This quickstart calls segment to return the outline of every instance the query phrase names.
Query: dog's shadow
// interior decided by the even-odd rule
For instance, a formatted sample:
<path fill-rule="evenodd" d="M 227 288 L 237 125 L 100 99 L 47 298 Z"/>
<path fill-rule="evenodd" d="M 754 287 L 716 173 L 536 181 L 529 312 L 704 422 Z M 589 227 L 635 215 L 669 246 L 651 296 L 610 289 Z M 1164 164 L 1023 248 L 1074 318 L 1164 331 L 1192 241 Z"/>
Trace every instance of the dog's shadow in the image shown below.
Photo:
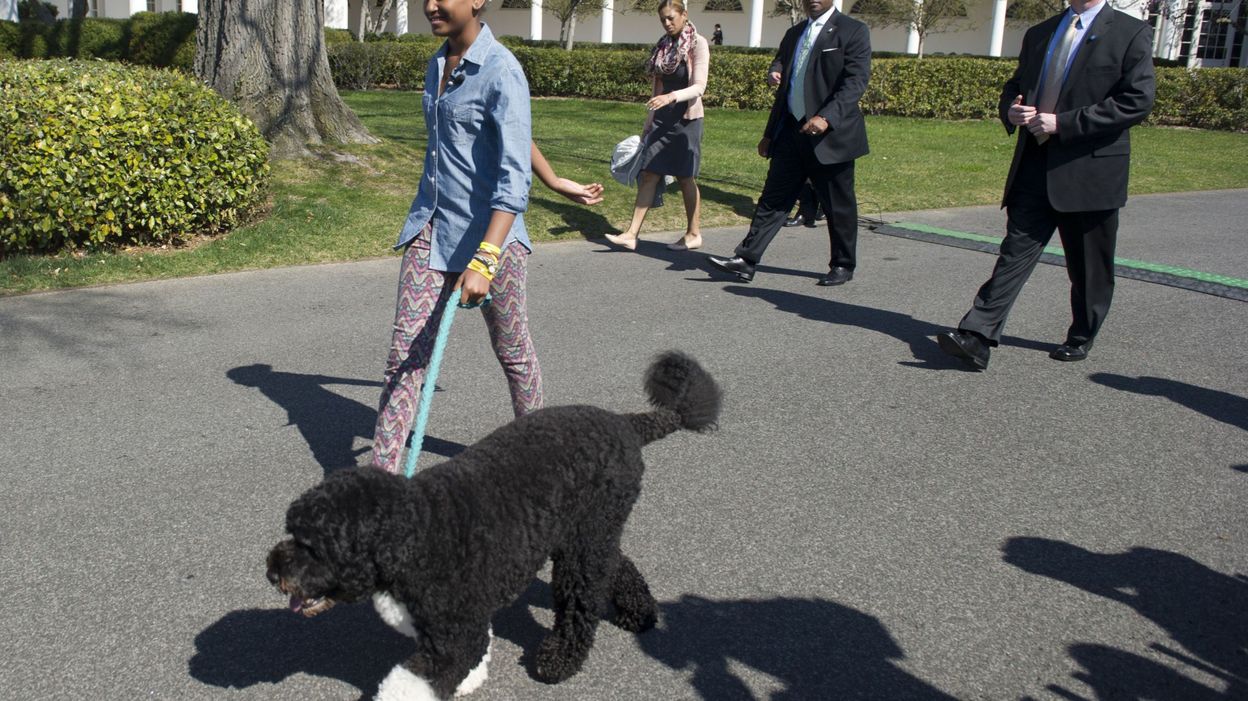
<path fill-rule="evenodd" d="M 380 620 L 370 602 L 353 605 L 340 605 L 313 620 L 304 618 L 284 609 L 250 609 L 230 612 L 195 637 L 195 655 L 188 662 L 190 677 L 214 687 L 243 689 L 260 684 L 276 684 L 298 673 L 341 680 L 359 689 L 363 699 L 372 699 L 381 681 L 395 664 L 414 653 L 415 645 L 413 640 L 397 632 Z"/>
<path fill-rule="evenodd" d="M 734 668 L 747 667 L 771 678 L 766 685 L 780 685 L 769 698 L 779 700 L 866 698 L 895 699 L 954 699 L 904 670 L 897 664 L 905 654 L 878 619 L 859 611 L 827 600 L 784 597 L 758 600 L 713 600 L 689 594 L 671 603 L 660 603 L 661 626 L 636 638 L 642 650 L 671 669 L 690 671 L 693 688 L 702 699 L 718 701 L 752 700 L 757 698 Z"/>
<path fill-rule="evenodd" d="M 746 701 L 757 698 L 734 669 L 741 666 L 759 671 L 783 687 L 771 696 L 772 700 L 824 698 L 892 698 L 949 700 L 953 698 L 897 666 L 904 653 L 878 619 L 840 604 L 817 599 L 786 598 L 718 601 L 687 594 L 675 602 L 660 603 L 660 626 L 635 638 L 641 651 L 672 669 L 689 670 L 694 691 L 704 700 Z M 282 609 L 233 611 L 195 637 L 196 653 L 189 662 L 189 674 L 198 681 L 217 687 L 242 689 L 261 684 L 276 684 L 298 673 L 340 680 L 360 690 L 362 699 L 372 698 L 390 669 L 415 651 L 415 643 L 383 623 L 369 603 L 338 606 L 310 621 Z M 533 608 L 549 610 L 553 604 L 549 583 L 536 578 L 519 598 L 495 614 L 492 625 L 496 636 L 510 641 L 523 651 L 519 663 L 535 679 L 535 654 L 549 629 L 533 616 Z"/>

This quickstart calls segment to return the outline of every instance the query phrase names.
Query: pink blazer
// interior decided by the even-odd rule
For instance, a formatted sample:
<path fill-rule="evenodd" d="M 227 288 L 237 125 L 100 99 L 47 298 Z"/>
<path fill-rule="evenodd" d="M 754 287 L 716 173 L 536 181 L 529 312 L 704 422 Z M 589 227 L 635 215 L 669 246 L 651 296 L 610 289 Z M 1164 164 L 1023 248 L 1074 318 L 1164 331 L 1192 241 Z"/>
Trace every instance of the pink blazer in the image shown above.
<path fill-rule="evenodd" d="M 699 119 L 705 115 L 701 98 L 706 89 L 710 54 L 709 43 L 705 37 L 698 33 L 693 46 L 687 55 L 687 67 L 690 78 L 690 84 L 685 88 L 672 93 L 678 102 L 688 102 L 689 104 L 684 114 L 684 119 Z M 663 93 L 661 78 L 656 75 L 653 82 L 652 97 Z"/>

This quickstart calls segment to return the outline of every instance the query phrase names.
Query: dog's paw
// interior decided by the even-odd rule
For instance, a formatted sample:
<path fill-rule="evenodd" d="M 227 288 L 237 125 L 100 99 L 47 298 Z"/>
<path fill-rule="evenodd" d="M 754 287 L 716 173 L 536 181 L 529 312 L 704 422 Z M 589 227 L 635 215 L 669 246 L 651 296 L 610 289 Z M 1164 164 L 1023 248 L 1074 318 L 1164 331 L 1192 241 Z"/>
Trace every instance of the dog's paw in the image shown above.
<path fill-rule="evenodd" d="M 400 665 L 396 665 L 382 682 L 373 700 L 378 701 L 439 701 L 438 696 L 428 681 L 414 674 Z"/>
<path fill-rule="evenodd" d="M 535 674 L 538 680 L 551 685 L 564 681 L 579 672 L 588 654 L 588 649 L 580 649 L 559 635 L 552 633 L 545 638 L 540 646 L 536 657 Z"/>

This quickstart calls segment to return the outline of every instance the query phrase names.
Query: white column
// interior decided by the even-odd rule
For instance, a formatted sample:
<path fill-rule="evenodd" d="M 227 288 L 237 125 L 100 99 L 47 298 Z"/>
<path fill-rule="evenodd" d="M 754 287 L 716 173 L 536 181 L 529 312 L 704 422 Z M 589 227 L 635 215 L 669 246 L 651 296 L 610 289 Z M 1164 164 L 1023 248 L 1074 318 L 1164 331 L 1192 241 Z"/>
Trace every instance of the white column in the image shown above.
<path fill-rule="evenodd" d="M 542 17 L 543 9 L 541 0 L 532 0 L 531 4 L 530 21 L 530 40 L 542 40 Z"/>
<path fill-rule="evenodd" d="M 395 0 L 395 5 L 393 17 L 394 25 L 394 31 L 396 35 L 402 35 L 409 32 L 408 21 L 409 23 L 409 13 L 407 0 Z"/>
<path fill-rule="evenodd" d="M 906 53 L 911 54 L 917 54 L 919 49 L 919 33 L 911 26 L 908 33 L 907 40 Z"/>
<path fill-rule="evenodd" d="M 348 0 L 324 0 L 325 24 L 327 28 L 345 29 L 349 29 L 348 4 Z"/>
<path fill-rule="evenodd" d="M 601 16 L 601 34 L 600 41 L 604 44 L 612 44 L 613 42 L 614 0 L 605 0 Z"/>
<path fill-rule="evenodd" d="M 198 13 L 198 0 L 182 0 L 182 12 L 196 14 Z"/>
<path fill-rule="evenodd" d="M 1008 0 L 994 0 L 991 37 L 989 51 L 989 56 L 998 57 L 1002 56 L 1005 24 Z"/>
<path fill-rule="evenodd" d="M 0 0 L 0 20 L 14 22 L 18 21 L 17 0 Z"/>
<path fill-rule="evenodd" d="M 131 16 L 137 13 L 147 11 L 147 4 L 146 0 L 129 0 L 129 13 Z"/>
<path fill-rule="evenodd" d="M 911 54 L 917 54 L 919 50 L 919 36 L 917 31 L 912 24 L 908 32 L 906 53 Z M 921 4 L 922 0 L 913 0 L 916 6 Z"/>
<path fill-rule="evenodd" d="M 750 0 L 750 21 L 747 47 L 761 47 L 761 41 L 764 0 Z"/>

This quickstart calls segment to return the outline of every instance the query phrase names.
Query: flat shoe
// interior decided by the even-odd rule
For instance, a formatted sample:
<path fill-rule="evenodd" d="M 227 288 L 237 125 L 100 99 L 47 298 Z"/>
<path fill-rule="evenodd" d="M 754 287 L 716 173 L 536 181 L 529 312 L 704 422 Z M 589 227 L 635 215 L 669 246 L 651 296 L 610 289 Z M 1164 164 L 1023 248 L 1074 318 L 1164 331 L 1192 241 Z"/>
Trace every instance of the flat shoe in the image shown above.
<path fill-rule="evenodd" d="M 635 251 L 638 241 L 637 237 L 629 238 L 625 238 L 621 236 L 610 234 L 606 234 L 604 238 L 612 244 L 618 246 L 630 251 Z"/>
<path fill-rule="evenodd" d="M 667 249 L 675 251 L 686 251 L 701 248 L 702 244 L 702 240 L 700 236 L 692 240 L 692 244 L 686 244 L 686 238 L 684 237 L 676 242 L 667 245 Z"/>

